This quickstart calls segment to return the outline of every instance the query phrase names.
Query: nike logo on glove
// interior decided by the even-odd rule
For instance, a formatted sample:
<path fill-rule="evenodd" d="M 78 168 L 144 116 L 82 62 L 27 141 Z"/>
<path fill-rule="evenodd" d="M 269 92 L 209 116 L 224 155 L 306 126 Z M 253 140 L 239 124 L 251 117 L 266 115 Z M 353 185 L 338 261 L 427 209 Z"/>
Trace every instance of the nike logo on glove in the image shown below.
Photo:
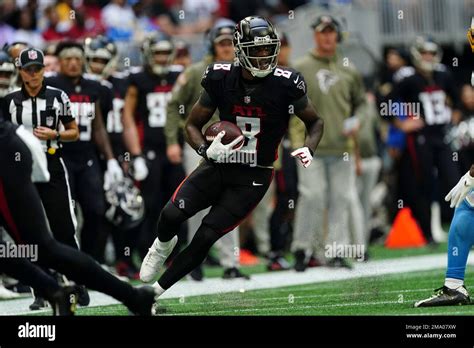
<path fill-rule="evenodd" d="M 252 184 L 254 186 L 262 186 L 264 185 L 260 183 L 256 183 L 254 180 Z"/>

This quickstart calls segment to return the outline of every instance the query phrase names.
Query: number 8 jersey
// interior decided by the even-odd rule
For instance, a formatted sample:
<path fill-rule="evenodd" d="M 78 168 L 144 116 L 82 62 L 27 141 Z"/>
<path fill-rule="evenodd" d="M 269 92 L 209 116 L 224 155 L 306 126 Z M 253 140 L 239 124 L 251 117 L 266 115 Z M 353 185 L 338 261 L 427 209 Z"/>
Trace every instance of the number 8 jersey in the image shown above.
<path fill-rule="evenodd" d="M 213 104 L 218 108 L 220 120 L 228 121 L 236 124 L 242 131 L 246 141 L 240 151 L 256 155 L 257 166 L 270 167 L 277 158 L 279 144 L 287 129 L 290 116 L 298 111 L 297 105 L 301 105 L 300 101 L 307 102 L 306 89 L 306 84 L 302 75 L 290 68 L 277 67 L 272 73 L 263 78 L 256 78 L 252 80 L 245 80 L 242 76 L 242 68 L 239 64 L 225 63 L 215 63 L 208 66 L 203 76 L 201 84 L 209 96 Z"/>
<path fill-rule="evenodd" d="M 145 146 L 164 148 L 166 144 L 164 133 L 164 127 L 166 123 L 166 110 L 168 101 L 171 99 L 171 91 L 177 78 L 182 71 L 182 67 L 177 65 L 172 65 L 166 74 L 162 75 L 157 75 L 145 69 L 138 68 L 131 71 L 129 78 L 129 86 L 135 86 L 138 92 L 137 101 L 136 118 L 138 129 Z"/>

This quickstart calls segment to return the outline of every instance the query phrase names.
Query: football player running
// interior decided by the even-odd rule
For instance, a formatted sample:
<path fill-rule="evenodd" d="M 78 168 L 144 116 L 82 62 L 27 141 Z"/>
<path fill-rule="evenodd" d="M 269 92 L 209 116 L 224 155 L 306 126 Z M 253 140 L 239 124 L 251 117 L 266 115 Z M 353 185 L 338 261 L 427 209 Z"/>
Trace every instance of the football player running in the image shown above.
<path fill-rule="evenodd" d="M 464 280 L 467 261 L 470 249 L 474 244 L 474 235 L 473 231 L 474 221 L 474 163 L 469 170 L 452 189 L 445 198 L 451 207 L 456 207 L 453 219 L 450 227 L 448 239 L 448 262 L 444 285 L 442 287 L 435 290 L 435 294 L 429 298 L 419 301 L 414 304 L 415 307 L 425 307 L 442 306 L 470 304 L 470 296 L 464 284 Z"/>
<path fill-rule="evenodd" d="M 323 136 L 323 122 L 314 109 L 306 94 L 306 85 L 302 76 L 292 69 L 276 67 L 280 44 L 280 39 L 272 24 L 265 17 L 251 16 L 243 19 L 236 26 L 233 43 L 239 64 L 217 62 L 208 66 L 202 78 L 201 84 L 204 89 L 190 114 L 185 126 L 187 141 L 203 159 L 200 164 L 179 186 L 162 211 L 158 222 L 156 238 L 141 266 L 140 275 L 141 279 L 148 282 L 153 281 L 163 268 L 163 264 L 177 243 L 177 234 L 181 224 L 201 210 L 212 207 L 204 218 L 191 243 L 176 256 L 171 265 L 161 276 L 155 286 L 158 295 L 163 293 L 203 261 L 212 245 L 220 238 L 240 224 L 259 202 L 267 190 L 273 176 L 272 164 L 275 159 L 278 146 L 287 128 L 290 114 L 294 113 L 305 123 L 308 134 L 303 148 L 297 151 L 297 157 L 306 167 L 311 164 L 312 154 Z M 240 150 L 232 147 L 242 141 L 241 135 L 227 145 L 221 143 L 224 132 L 219 133 L 209 146 L 202 133 L 203 127 L 210 119 L 218 108 L 220 120 L 234 123 L 241 129 L 246 139 Z M 256 163 L 250 165 L 246 162 L 232 163 L 239 151 L 255 155 Z"/>

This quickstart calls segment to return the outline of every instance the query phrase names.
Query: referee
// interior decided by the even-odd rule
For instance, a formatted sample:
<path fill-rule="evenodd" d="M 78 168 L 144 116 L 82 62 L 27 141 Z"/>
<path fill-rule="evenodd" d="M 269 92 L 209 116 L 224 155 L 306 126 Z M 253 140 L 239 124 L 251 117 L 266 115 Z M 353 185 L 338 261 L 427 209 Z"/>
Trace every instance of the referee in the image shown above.
<path fill-rule="evenodd" d="M 61 142 L 76 141 L 79 136 L 79 130 L 71 110 L 68 96 L 61 90 L 48 86 L 44 82 L 44 56 L 42 51 L 34 48 L 27 48 L 21 51 L 16 63 L 23 82 L 21 88 L 5 96 L 2 105 L 2 110 L 5 118 L 15 124 L 22 125 L 39 139 L 47 158 L 48 167 L 51 177 L 49 182 L 36 184 L 43 205 L 48 219 L 50 228 L 55 239 L 78 250 L 78 244 L 75 237 L 76 223 L 65 166 L 61 156 Z M 44 300 L 38 296 L 30 309 L 40 309 L 44 304 Z"/>

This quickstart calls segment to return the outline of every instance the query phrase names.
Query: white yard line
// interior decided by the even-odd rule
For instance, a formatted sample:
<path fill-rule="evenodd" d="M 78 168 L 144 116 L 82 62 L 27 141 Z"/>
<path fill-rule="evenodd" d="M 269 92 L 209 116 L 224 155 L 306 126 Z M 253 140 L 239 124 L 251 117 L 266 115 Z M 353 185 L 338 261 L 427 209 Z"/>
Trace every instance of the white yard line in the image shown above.
<path fill-rule="evenodd" d="M 433 255 L 419 256 L 373 261 L 365 263 L 354 263 L 354 270 L 327 268 L 328 267 L 311 268 L 301 274 L 292 270 L 252 275 L 250 280 L 237 279 L 233 280 L 226 280 L 219 278 L 206 279 L 202 282 L 182 281 L 176 284 L 160 297 L 164 299 L 215 294 L 247 291 L 261 289 L 265 289 L 326 282 L 392 274 L 441 269 L 446 268 L 446 254 L 437 254 Z M 0 315 L 20 315 L 31 314 L 28 307 L 32 300 L 31 298 L 0 301 Z M 91 290 L 91 302 L 89 307 L 102 306 L 120 303 L 109 296 Z M 474 265 L 474 258 L 470 257 L 468 263 Z M 444 275 L 440 271 L 440 281 Z"/>

